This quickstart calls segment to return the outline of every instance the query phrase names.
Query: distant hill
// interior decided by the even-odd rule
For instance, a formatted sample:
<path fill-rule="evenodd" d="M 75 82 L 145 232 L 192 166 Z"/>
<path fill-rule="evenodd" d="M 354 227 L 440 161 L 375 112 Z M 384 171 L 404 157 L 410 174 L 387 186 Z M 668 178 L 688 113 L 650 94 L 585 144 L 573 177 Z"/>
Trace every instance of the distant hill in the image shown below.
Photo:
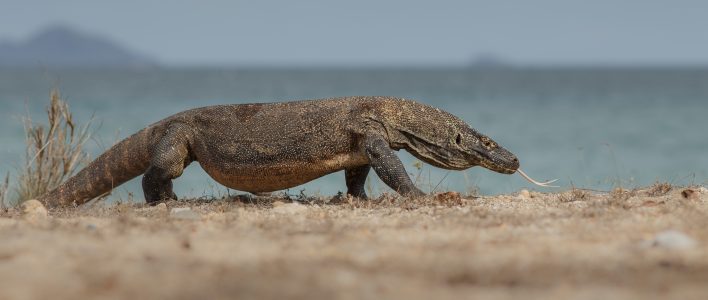
<path fill-rule="evenodd" d="M 106 38 L 83 33 L 65 26 L 51 26 L 23 42 L 0 41 L 0 66 L 11 67 L 99 67 L 134 68 L 156 66 L 158 62 L 148 57 L 131 51 Z"/>

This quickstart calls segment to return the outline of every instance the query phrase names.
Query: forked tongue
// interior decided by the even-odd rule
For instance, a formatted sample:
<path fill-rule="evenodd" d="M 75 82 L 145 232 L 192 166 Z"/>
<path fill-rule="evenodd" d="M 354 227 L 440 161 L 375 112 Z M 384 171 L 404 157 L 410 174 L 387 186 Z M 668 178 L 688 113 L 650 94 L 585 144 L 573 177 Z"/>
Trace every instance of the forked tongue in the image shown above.
<path fill-rule="evenodd" d="M 556 188 L 560 186 L 556 186 L 550 185 L 550 184 L 558 180 L 559 179 L 556 179 L 544 182 L 539 182 L 533 179 L 526 174 L 519 168 L 517 171 L 521 176 L 530 182 L 536 185 L 544 187 L 552 187 Z"/>

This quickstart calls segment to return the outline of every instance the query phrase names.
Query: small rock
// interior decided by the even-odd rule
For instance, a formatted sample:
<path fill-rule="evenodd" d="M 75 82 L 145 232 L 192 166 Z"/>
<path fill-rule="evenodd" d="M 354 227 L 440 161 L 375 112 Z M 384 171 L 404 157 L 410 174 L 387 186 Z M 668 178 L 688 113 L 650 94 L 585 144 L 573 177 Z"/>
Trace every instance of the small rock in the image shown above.
<path fill-rule="evenodd" d="M 187 211 L 191 211 L 191 208 L 187 207 L 175 207 L 177 208 L 172 208 L 171 213 L 177 213 Z"/>
<path fill-rule="evenodd" d="M 188 208 L 173 208 L 170 212 L 170 218 L 174 219 L 185 220 L 201 220 L 201 215 L 187 207 Z"/>
<path fill-rule="evenodd" d="M 700 193 L 696 190 L 689 188 L 682 190 L 681 195 L 686 199 L 697 199 L 700 195 Z"/>
<path fill-rule="evenodd" d="M 700 192 L 702 194 L 708 194 L 708 188 L 702 186 L 698 188 L 698 192 Z"/>
<path fill-rule="evenodd" d="M 273 208 L 272 210 L 274 213 L 285 214 L 296 214 L 301 213 L 307 210 L 307 207 L 304 205 L 293 202 L 294 203 L 289 203 L 280 205 Z"/>
<path fill-rule="evenodd" d="M 533 197 L 532 196 L 530 192 L 526 189 L 521 189 L 523 190 L 520 190 L 517 196 L 518 199 L 523 200 L 529 199 Z"/>
<path fill-rule="evenodd" d="M 48 218 L 48 213 L 45 207 L 40 201 L 32 199 L 22 203 L 22 213 L 23 217 L 27 220 L 36 221 L 44 220 Z"/>
<path fill-rule="evenodd" d="M 167 209 L 167 205 L 164 202 L 157 204 L 155 207 L 156 210 L 161 211 L 165 211 L 166 213 Z"/>
<path fill-rule="evenodd" d="M 647 246 L 669 249 L 686 249 L 695 247 L 697 243 L 694 239 L 683 233 L 679 231 L 675 230 L 667 230 L 659 233 L 651 240 L 644 244 Z"/>
<path fill-rule="evenodd" d="M 168 211 L 167 205 L 164 203 L 160 203 L 154 206 L 148 205 L 148 206 L 137 209 L 136 210 L 140 212 L 155 213 L 162 214 L 166 214 Z"/>

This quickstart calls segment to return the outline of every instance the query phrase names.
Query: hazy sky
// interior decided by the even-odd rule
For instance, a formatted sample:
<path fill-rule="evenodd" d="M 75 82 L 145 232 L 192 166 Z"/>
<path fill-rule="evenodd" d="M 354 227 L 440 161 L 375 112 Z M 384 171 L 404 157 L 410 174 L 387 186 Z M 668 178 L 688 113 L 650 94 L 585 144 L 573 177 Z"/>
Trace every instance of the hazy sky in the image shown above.
<path fill-rule="evenodd" d="M 470 63 L 479 54 L 490 53 L 515 63 L 530 64 L 708 64 L 708 1 L 555 0 L 425 1 L 388 1 L 382 0 L 208 1 L 124 0 L 118 1 L 72 0 L 28 0 L 14 1 L 0 0 L 0 37 L 23 39 L 50 24 L 67 24 L 82 30 L 105 35 L 130 48 L 152 56 L 167 64 L 190 65 L 208 64 L 265 65 L 454 65 Z"/>

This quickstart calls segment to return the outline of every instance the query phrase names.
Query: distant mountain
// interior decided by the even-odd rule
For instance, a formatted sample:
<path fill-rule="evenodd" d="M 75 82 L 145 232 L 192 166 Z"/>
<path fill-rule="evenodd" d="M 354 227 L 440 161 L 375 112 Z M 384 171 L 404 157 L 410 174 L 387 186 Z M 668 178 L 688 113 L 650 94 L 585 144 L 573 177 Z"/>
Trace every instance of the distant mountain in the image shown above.
<path fill-rule="evenodd" d="M 148 67 L 157 65 L 156 61 L 146 56 L 128 50 L 107 38 L 86 34 L 64 26 L 53 26 L 47 28 L 24 42 L 0 41 L 0 66 L 21 67 L 101 67 L 134 68 Z"/>

